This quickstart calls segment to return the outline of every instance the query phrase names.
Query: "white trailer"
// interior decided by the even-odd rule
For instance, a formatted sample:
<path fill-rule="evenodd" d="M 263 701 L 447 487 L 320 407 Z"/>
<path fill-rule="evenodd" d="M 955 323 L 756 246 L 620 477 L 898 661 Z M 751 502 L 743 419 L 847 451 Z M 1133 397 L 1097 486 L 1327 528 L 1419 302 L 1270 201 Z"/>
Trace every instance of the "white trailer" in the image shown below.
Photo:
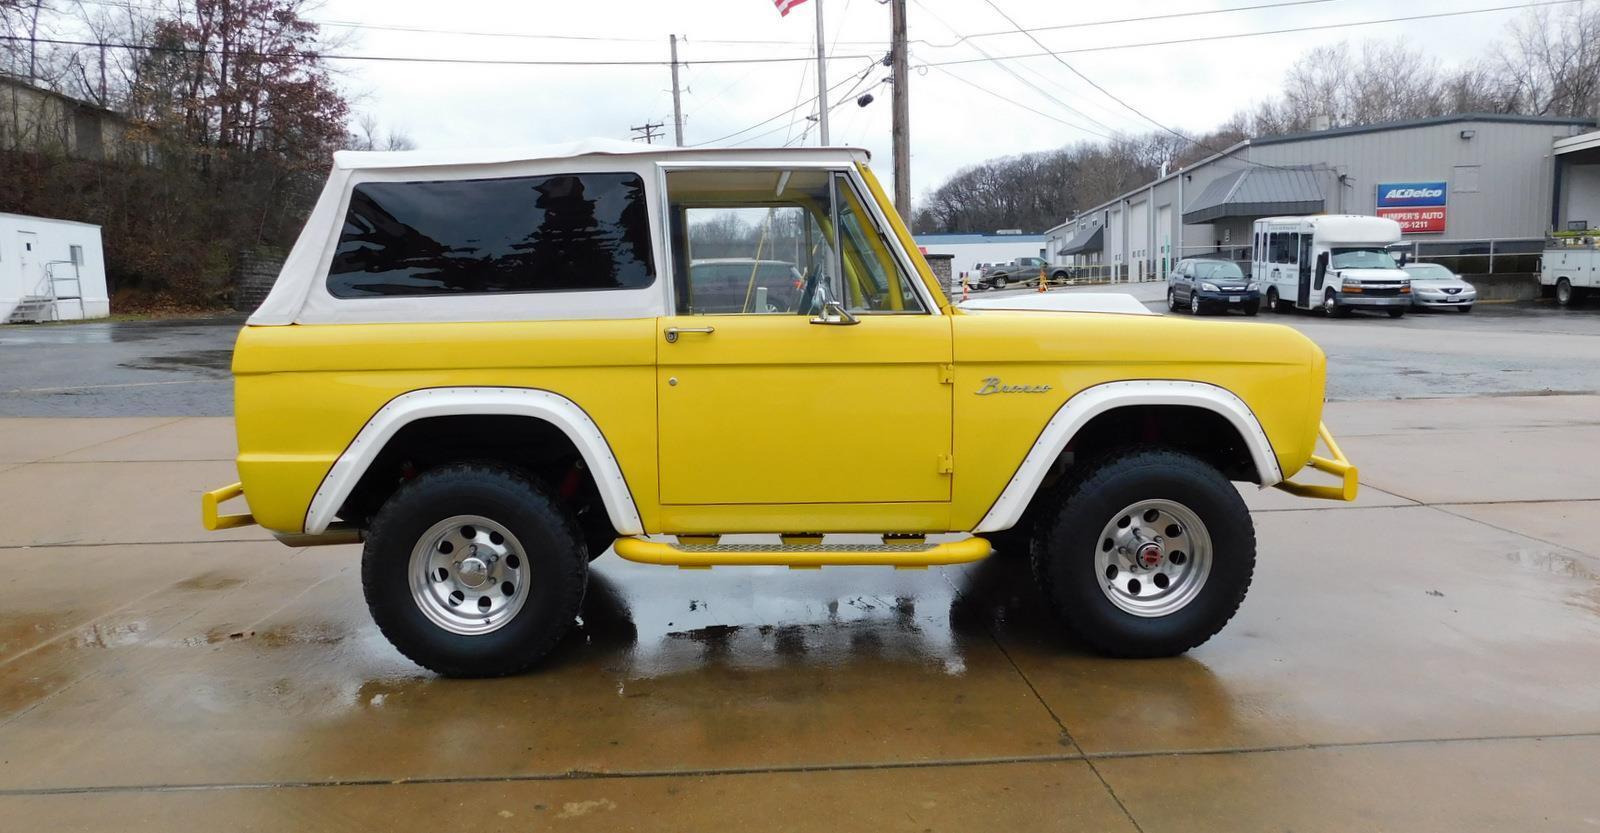
<path fill-rule="evenodd" d="M 1577 236 L 1549 237 L 1542 259 L 1540 282 L 1542 286 L 1553 287 L 1558 304 L 1563 307 L 1572 307 L 1583 301 L 1586 295 L 1600 289 L 1600 231 L 1592 234 Z"/>
<path fill-rule="evenodd" d="M 92 224 L 14 214 L 0 213 L 0 324 L 107 317 L 109 309 L 100 227 Z"/>
<path fill-rule="evenodd" d="M 1264 218 L 1254 222 L 1252 246 L 1252 275 L 1263 293 L 1265 307 L 1281 313 L 1297 309 L 1319 309 L 1331 315 L 1344 316 L 1357 309 L 1382 311 L 1395 318 L 1402 316 L 1411 304 L 1410 275 L 1399 269 L 1387 247 L 1401 240 L 1400 224 L 1388 218 L 1356 215 L 1317 215 L 1313 216 Z"/>

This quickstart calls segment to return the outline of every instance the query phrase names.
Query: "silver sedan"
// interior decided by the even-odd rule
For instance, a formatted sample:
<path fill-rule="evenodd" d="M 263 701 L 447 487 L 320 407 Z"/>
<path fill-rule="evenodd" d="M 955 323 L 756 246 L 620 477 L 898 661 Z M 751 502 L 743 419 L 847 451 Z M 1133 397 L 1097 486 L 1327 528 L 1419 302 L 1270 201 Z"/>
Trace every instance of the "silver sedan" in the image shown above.
<path fill-rule="evenodd" d="M 1433 309 L 1453 309 L 1468 313 L 1476 300 L 1476 291 L 1473 286 L 1460 278 L 1445 266 L 1435 263 L 1413 262 L 1402 267 L 1411 277 L 1411 302 L 1413 307 Z"/>

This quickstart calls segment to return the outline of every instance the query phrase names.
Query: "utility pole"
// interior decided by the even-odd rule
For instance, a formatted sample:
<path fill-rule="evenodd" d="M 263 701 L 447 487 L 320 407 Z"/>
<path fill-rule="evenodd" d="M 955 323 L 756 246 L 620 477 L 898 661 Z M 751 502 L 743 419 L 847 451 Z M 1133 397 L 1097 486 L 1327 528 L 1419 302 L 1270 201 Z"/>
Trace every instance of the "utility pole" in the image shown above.
<path fill-rule="evenodd" d="M 647 121 L 645 125 L 629 127 L 630 131 L 640 134 L 632 139 L 636 142 L 642 140 L 649 144 L 653 144 L 653 140 L 661 135 L 661 129 L 665 125 L 662 123 L 650 123 Z"/>
<path fill-rule="evenodd" d="M 671 69 L 675 142 L 676 146 L 680 147 L 684 146 L 683 133 L 683 122 L 681 108 L 677 51 L 677 39 L 676 34 L 669 35 L 671 56 Z"/>
<path fill-rule="evenodd" d="M 892 16 L 891 74 L 892 94 L 892 136 L 894 183 L 894 200 L 897 211 L 906 222 L 910 222 L 912 207 L 911 203 L 909 129 L 909 97 L 907 63 L 907 28 L 905 0 L 890 0 Z"/>
<path fill-rule="evenodd" d="M 828 108 L 826 70 L 826 41 L 824 33 L 823 0 L 812 0 L 815 7 L 817 51 L 817 77 L 819 117 L 819 146 L 826 146 L 830 144 L 829 133 Z"/>

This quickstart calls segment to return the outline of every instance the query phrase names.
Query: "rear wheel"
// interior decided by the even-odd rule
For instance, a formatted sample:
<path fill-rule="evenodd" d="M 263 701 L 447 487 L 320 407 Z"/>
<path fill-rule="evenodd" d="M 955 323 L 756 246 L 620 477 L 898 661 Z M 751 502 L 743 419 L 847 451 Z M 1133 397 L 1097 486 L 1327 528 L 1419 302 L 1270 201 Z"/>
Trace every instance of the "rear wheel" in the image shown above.
<path fill-rule="evenodd" d="M 1567 278 L 1560 278 L 1556 285 L 1556 299 L 1559 306 L 1568 307 L 1575 305 L 1578 299 L 1576 292 Z"/>
<path fill-rule="evenodd" d="M 994 277 L 990 282 L 992 287 L 997 290 L 1004 290 L 1007 286 L 1007 279 L 1004 275 Z"/>
<path fill-rule="evenodd" d="M 1462 313 L 1469 313 L 1472 309 L 1472 305 L 1471 304 L 1458 307 L 1456 308 Z"/>
<path fill-rule="evenodd" d="M 1401 317 L 1405 314 L 1405 310 L 1401 308 L 1395 308 L 1386 310 L 1387 316 L 1393 319 L 1397 319 Z"/>
<path fill-rule="evenodd" d="M 421 666 L 447 676 L 486 677 L 520 673 L 542 658 L 561 640 L 579 612 L 587 580 L 587 551 L 576 524 L 540 486 L 516 471 L 483 464 L 455 464 L 427 471 L 402 486 L 375 516 L 363 551 L 362 579 L 369 610 L 382 632 L 399 651 Z"/>
<path fill-rule="evenodd" d="M 1233 617 L 1251 583 L 1255 558 L 1255 538 L 1250 516 L 1238 492 L 1220 472 L 1191 455 L 1148 447 L 1129 450 L 1103 459 L 1061 490 L 1054 517 L 1041 517 L 1033 550 L 1033 567 L 1050 606 L 1069 631 L 1100 653 L 1123 657 L 1169 656 L 1189 650 L 1215 635 Z"/>

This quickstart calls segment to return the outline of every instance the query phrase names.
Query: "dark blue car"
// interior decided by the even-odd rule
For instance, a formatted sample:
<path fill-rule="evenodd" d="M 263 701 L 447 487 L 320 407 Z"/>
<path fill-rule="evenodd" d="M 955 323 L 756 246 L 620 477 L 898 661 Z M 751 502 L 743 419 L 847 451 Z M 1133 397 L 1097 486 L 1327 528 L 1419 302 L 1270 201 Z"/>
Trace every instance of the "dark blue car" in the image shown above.
<path fill-rule="evenodd" d="M 1231 261 L 1197 258 L 1181 260 L 1169 275 L 1167 298 L 1169 310 L 1176 311 L 1186 309 L 1193 314 L 1199 315 L 1207 311 L 1237 309 L 1250 316 L 1256 315 L 1260 307 L 1259 284 L 1245 277 L 1239 266 Z"/>

